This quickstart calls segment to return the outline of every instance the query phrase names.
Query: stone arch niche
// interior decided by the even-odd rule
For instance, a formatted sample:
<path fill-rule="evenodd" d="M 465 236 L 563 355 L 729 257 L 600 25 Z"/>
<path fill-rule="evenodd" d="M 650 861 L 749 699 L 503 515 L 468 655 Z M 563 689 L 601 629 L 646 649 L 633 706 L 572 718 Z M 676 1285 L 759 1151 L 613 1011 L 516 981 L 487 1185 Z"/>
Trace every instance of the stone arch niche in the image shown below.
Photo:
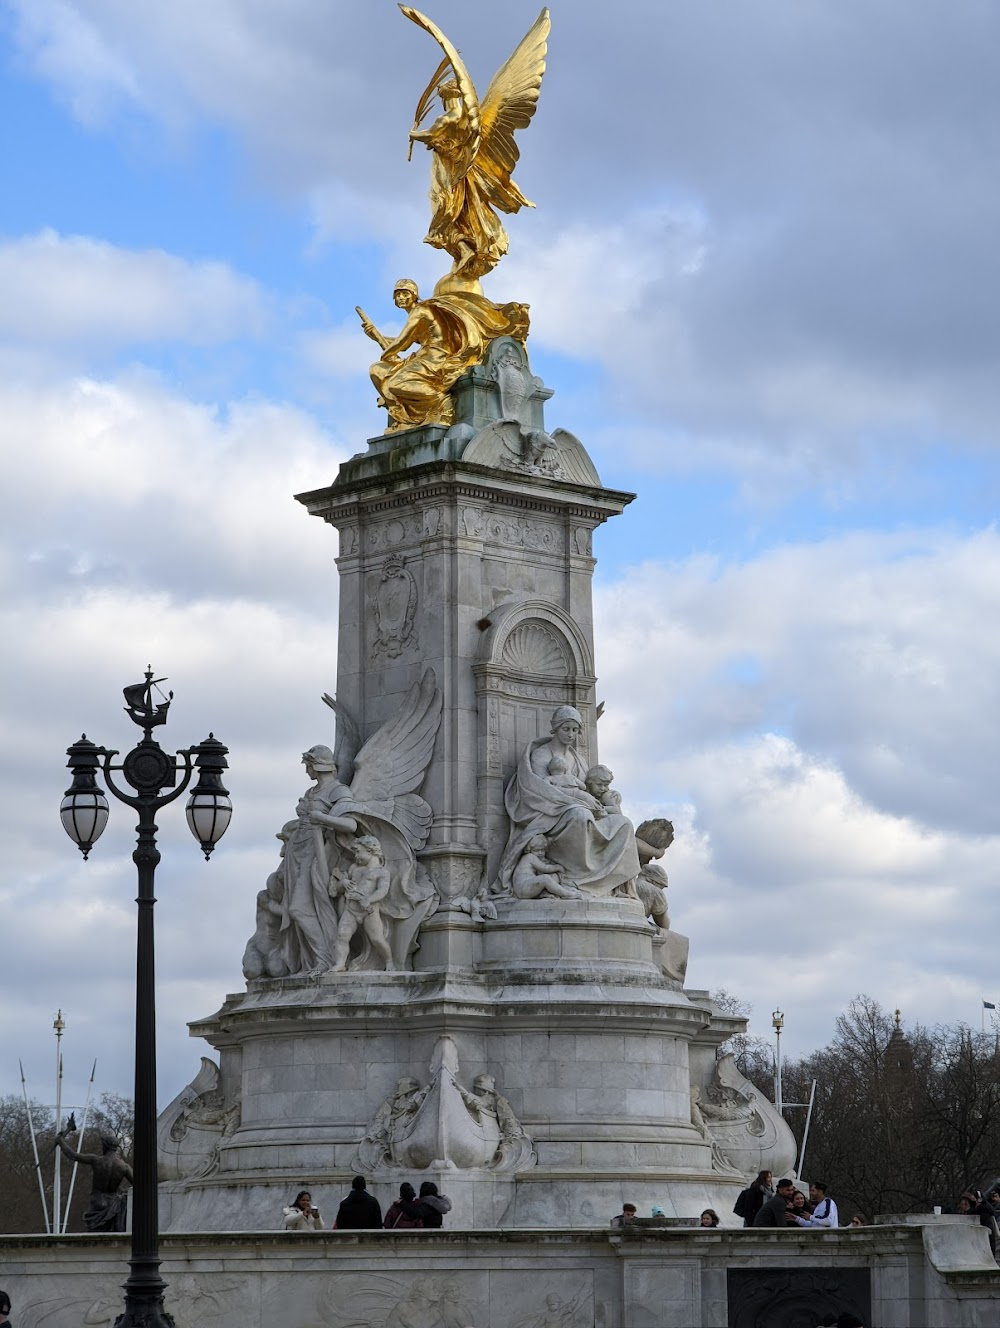
<path fill-rule="evenodd" d="M 510 830 L 502 796 L 523 749 L 531 740 L 549 733 L 552 710 L 569 703 L 579 710 L 585 722 L 579 749 L 588 764 L 597 761 L 595 683 L 592 648 L 579 626 L 560 608 L 540 599 L 505 604 L 493 612 L 475 665 L 479 731 L 479 778 L 478 819 L 487 852 L 487 880 L 493 881 Z"/>

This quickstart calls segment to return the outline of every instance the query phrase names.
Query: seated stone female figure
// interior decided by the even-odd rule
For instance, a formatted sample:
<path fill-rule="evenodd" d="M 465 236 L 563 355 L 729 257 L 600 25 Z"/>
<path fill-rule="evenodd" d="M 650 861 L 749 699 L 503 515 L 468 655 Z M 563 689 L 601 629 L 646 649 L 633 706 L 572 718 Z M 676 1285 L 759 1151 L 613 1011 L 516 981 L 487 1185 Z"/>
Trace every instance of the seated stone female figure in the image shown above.
<path fill-rule="evenodd" d="M 550 735 L 528 744 L 504 795 L 512 829 L 499 872 L 500 886 L 506 893 L 513 889 L 513 870 L 532 837 L 546 835 L 548 857 L 564 869 L 561 881 L 593 897 L 607 896 L 638 875 L 639 867 L 633 827 L 623 814 L 607 810 L 583 785 L 589 766 L 577 749 L 583 719 L 573 706 L 561 706 L 553 713 Z"/>

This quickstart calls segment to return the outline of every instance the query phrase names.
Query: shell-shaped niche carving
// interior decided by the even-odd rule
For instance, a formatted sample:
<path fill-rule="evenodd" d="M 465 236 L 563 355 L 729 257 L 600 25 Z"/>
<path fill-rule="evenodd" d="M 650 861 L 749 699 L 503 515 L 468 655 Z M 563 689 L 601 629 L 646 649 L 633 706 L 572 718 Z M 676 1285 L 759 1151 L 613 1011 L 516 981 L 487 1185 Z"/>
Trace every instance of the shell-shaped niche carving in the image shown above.
<path fill-rule="evenodd" d="M 565 677 L 569 671 L 566 649 L 555 633 L 536 622 L 526 622 L 515 627 L 506 641 L 502 654 L 502 660 L 505 665 L 518 673 Z"/>

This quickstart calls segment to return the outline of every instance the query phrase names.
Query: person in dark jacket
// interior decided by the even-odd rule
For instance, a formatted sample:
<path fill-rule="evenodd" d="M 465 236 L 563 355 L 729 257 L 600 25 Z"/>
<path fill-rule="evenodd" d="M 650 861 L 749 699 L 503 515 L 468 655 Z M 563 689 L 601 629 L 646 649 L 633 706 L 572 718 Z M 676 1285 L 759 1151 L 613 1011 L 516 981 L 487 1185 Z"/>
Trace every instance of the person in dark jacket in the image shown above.
<path fill-rule="evenodd" d="M 365 1177 L 359 1175 L 353 1178 L 351 1193 L 340 1203 L 335 1224 L 337 1229 L 359 1229 L 382 1228 L 382 1215 L 380 1206 L 377 1200 L 367 1192 Z"/>
<path fill-rule="evenodd" d="M 980 1224 L 986 1227 L 992 1255 L 996 1258 L 998 1239 L 998 1229 L 1000 1229 L 1000 1191 L 995 1186 L 984 1199 L 977 1191 L 967 1191 L 970 1202 L 970 1211 L 979 1217 Z"/>
<path fill-rule="evenodd" d="M 419 1219 L 425 1228 L 440 1228 L 443 1224 L 443 1216 L 452 1209 L 451 1201 L 445 1196 L 438 1194 L 437 1186 L 432 1182 L 426 1181 L 421 1184 L 418 1199 L 414 1202 L 402 1202 L 403 1211 L 407 1217 Z"/>
<path fill-rule="evenodd" d="M 783 1178 L 778 1182 L 775 1195 L 763 1204 L 753 1222 L 753 1227 L 774 1227 L 785 1228 L 787 1224 L 787 1212 L 792 1200 L 795 1188 L 794 1184 L 791 1180 Z"/>
<path fill-rule="evenodd" d="M 751 1185 L 740 1195 L 739 1215 L 743 1217 L 744 1227 L 749 1227 L 753 1225 L 755 1217 L 765 1202 L 774 1196 L 773 1177 L 770 1170 L 761 1170 Z"/>
<path fill-rule="evenodd" d="M 392 1203 L 386 1213 L 383 1223 L 384 1229 L 395 1229 L 419 1228 L 424 1225 L 421 1220 L 408 1217 L 403 1210 L 404 1203 L 412 1203 L 416 1198 L 416 1192 L 410 1182 L 402 1182 L 399 1191 L 399 1198 Z"/>

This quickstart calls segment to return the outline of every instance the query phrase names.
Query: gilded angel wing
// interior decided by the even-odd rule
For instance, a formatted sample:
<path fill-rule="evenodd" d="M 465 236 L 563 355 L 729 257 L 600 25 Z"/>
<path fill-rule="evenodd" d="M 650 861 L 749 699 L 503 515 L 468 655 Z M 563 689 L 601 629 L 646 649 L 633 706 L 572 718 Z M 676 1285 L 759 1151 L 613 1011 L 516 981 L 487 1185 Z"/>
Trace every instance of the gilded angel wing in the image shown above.
<path fill-rule="evenodd" d="M 544 70 L 550 22 L 549 9 L 543 8 L 534 24 L 510 57 L 492 79 L 479 108 L 481 143 L 470 171 L 490 202 L 502 211 L 514 213 L 524 206 L 532 206 L 510 177 L 519 159 L 519 150 L 514 139 L 514 131 L 527 127 L 535 111 Z"/>
<path fill-rule="evenodd" d="M 334 759 L 338 776 L 342 783 L 349 785 L 353 777 L 355 756 L 361 744 L 359 731 L 356 724 L 343 705 L 328 694 L 324 693 L 321 698 L 335 713 L 337 717 Z"/>
<path fill-rule="evenodd" d="M 364 745 L 355 760 L 350 799 L 358 810 L 391 822 L 398 828 L 413 848 L 421 848 L 427 838 L 433 813 L 428 803 L 417 793 L 430 762 L 441 715 L 442 695 L 436 684 L 434 671 L 428 668 L 408 693 L 398 713 L 381 727 Z"/>
<path fill-rule="evenodd" d="M 432 36 L 443 50 L 444 57 L 422 95 L 416 109 L 414 129 L 418 128 L 427 113 L 447 66 L 450 65 L 460 92 L 466 116 L 464 132 L 461 136 L 461 150 L 450 164 L 456 179 L 463 178 L 472 164 L 480 145 L 480 106 L 474 85 L 456 48 L 432 20 L 411 6 L 400 4 L 400 9 L 405 16 Z"/>

